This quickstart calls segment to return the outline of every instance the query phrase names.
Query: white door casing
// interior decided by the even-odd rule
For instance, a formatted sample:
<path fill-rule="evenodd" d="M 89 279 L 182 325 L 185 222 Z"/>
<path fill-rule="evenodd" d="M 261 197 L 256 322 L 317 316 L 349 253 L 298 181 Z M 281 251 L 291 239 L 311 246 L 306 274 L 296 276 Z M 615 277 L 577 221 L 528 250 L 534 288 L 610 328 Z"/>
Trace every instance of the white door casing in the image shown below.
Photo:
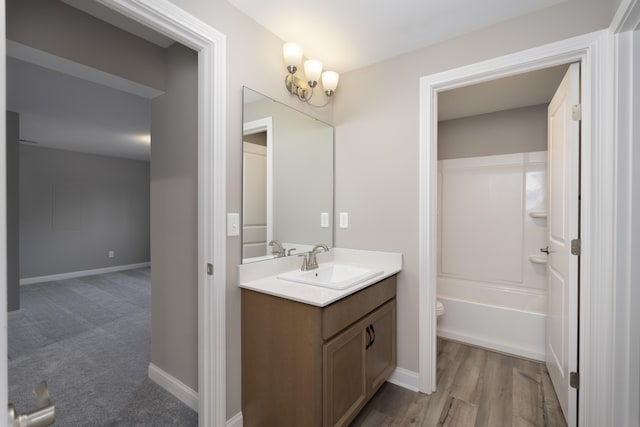
<path fill-rule="evenodd" d="M 3 414 L 0 418 L 0 427 L 8 423 L 8 409 L 8 396 L 7 321 L 7 228 L 6 155 L 6 114 L 0 114 L 0 137 L 2 142 L 0 146 L 0 407 Z M 6 111 L 6 43 L 0 43 L 0 111 Z M 6 23 L 5 16 L 6 6 L 4 0 L 0 0 L 0 33 L 5 34 Z"/>
<path fill-rule="evenodd" d="M 548 303 L 546 345 L 546 364 L 559 401 L 569 427 L 576 426 L 577 411 L 577 390 L 569 385 L 570 372 L 577 372 L 578 312 L 578 257 L 571 254 L 571 241 L 579 238 L 579 119 L 572 117 L 572 108 L 579 104 L 580 95 L 579 90 L 580 64 L 571 64 L 548 107 L 548 261 L 547 265 L 548 277 Z"/>
<path fill-rule="evenodd" d="M 640 151 L 637 147 L 640 140 L 640 87 L 637 83 L 640 70 L 640 0 L 622 0 L 610 26 L 614 34 L 614 59 L 616 84 L 614 117 L 617 153 L 617 175 L 616 202 L 617 209 L 615 254 L 616 266 L 614 289 L 615 322 L 613 342 L 614 378 L 612 418 L 611 425 L 620 426 L 640 426 L 640 363 L 640 336 L 637 332 L 637 327 L 640 323 L 640 288 L 637 284 L 637 279 L 640 275 L 640 265 L 636 262 L 640 257 L 640 174 L 637 166 L 640 162 Z"/>
<path fill-rule="evenodd" d="M 226 39 L 224 35 L 167 0 L 96 0 L 104 5 L 169 37 L 198 52 L 198 279 L 198 403 L 199 427 L 221 427 L 226 425 L 226 224 Z M 6 151 L 4 142 L 0 147 L 0 307 L 4 315 L 0 315 L 0 405 L 6 412 L 8 403 L 6 289 Z M 6 53 L 5 42 L 0 44 L 0 109 L 6 109 Z M 0 29 L 5 35 L 5 0 L 0 0 Z M 6 139 L 6 119 L 3 113 L 0 118 L 0 138 Z M 214 264 L 213 275 L 207 275 L 207 263 Z M 0 417 L 0 427 L 6 424 L 8 416 Z"/>

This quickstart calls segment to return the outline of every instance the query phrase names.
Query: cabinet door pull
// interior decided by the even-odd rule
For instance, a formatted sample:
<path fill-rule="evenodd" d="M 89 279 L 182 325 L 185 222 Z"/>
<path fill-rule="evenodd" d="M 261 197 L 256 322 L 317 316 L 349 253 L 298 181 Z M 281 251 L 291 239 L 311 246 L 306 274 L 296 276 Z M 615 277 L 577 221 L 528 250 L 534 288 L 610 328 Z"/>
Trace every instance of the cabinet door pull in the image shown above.
<path fill-rule="evenodd" d="M 366 351 L 373 343 L 372 336 L 372 334 L 370 330 L 368 325 L 366 328 L 367 335 L 368 337 L 367 342 L 365 347 Z"/>
<path fill-rule="evenodd" d="M 374 344 L 375 340 L 375 331 L 372 323 L 369 327 L 370 327 L 372 334 L 373 335 L 372 340 L 370 346 L 372 346 Z"/>

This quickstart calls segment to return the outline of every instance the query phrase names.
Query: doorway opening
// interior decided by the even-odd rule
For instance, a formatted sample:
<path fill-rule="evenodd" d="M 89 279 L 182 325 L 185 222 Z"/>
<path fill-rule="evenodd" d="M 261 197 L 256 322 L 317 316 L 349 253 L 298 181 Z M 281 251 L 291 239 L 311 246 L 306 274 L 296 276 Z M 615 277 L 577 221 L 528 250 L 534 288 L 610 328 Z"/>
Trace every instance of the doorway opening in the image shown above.
<path fill-rule="evenodd" d="M 137 1 L 116 1 L 105 1 L 105 5 L 180 42 L 198 53 L 198 83 L 200 87 L 197 96 L 197 183 L 197 241 L 197 256 L 194 262 L 194 274 L 197 278 L 198 329 L 189 332 L 198 336 L 197 352 L 198 378 L 196 384 L 197 392 L 192 396 L 183 395 L 184 400 L 195 396 L 194 404 L 198 407 L 200 425 L 224 425 L 226 421 L 225 400 L 225 297 L 225 237 L 224 232 L 225 202 L 225 133 L 224 112 L 226 87 L 224 78 L 225 44 L 224 36 L 174 5 L 140 5 Z M 7 365 L 4 356 L 0 370 L 6 379 Z M 7 390 L 0 390 L 0 401 L 7 402 Z M 173 394 L 189 394 L 174 384 Z M 0 68 L 0 74 L 4 82 L 5 70 L 4 63 Z M 2 281 L 2 292 L 6 291 L 6 282 Z M 1 329 L 6 332 L 5 322 Z M 217 268 L 212 269 L 214 262 Z"/>
<path fill-rule="evenodd" d="M 540 362 L 531 366 L 514 368 L 507 382 L 519 383 L 526 370 L 534 370 L 530 386 L 539 390 L 545 401 L 559 401 L 563 411 L 576 413 L 575 402 L 569 405 L 567 396 L 575 397 L 575 389 L 564 389 L 563 379 L 570 374 L 562 368 L 571 365 L 575 370 L 576 359 L 569 356 L 569 349 L 577 355 L 577 347 L 562 339 L 577 336 L 577 311 L 558 312 L 558 301 L 569 300 L 549 281 L 548 270 L 557 272 L 559 252 L 556 246 L 549 252 L 550 241 L 556 242 L 557 223 L 565 223 L 550 217 L 559 215 L 557 195 L 567 193 L 576 204 L 579 199 L 577 186 L 564 188 L 566 182 L 578 183 L 578 176 L 560 180 L 555 173 L 548 174 L 548 162 L 558 168 L 565 157 L 556 158 L 566 145 L 558 138 L 557 124 L 568 120 L 572 127 L 571 108 L 561 111 L 566 117 L 558 118 L 556 104 L 564 92 L 559 89 L 569 69 L 579 69 L 566 64 L 441 92 L 438 98 L 438 169 L 437 226 L 438 250 L 437 297 L 443 313 L 437 318 L 437 336 Z M 563 419 L 557 403 L 540 408 L 548 419 Z M 564 315 L 574 330 L 547 321 Z M 513 399 L 520 401 L 525 389 L 513 388 Z M 445 392 L 451 386 L 444 378 L 437 388 Z M 570 158 L 575 166 L 560 169 L 577 170 L 578 158 Z M 572 263 L 572 278 L 578 275 L 577 263 Z M 576 122 L 576 139 L 567 142 L 579 146 Z M 552 204 L 548 203 L 549 195 L 555 197 Z M 545 362 L 552 374 L 550 379 Z M 553 191 L 557 185 L 562 191 Z"/>
<path fill-rule="evenodd" d="M 578 62 L 582 65 L 580 102 L 582 106 L 580 167 L 582 172 L 580 180 L 581 194 L 580 213 L 582 253 L 579 265 L 580 283 L 579 307 L 580 317 L 578 369 L 581 375 L 592 375 L 599 378 L 594 360 L 607 357 L 601 346 L 607 343 L 606 332 L 611 325 L 606 319 L 610 310 L 607 304 L 611 297 L 609 291 L 593 287 L 597 280 L 607 280 L 609 272 L 606 268 L 593 268 L 588 261 L 609 259 L 610 253 L 604 254 L 597 244 L 606 244 L 613 229 L 611 194 L 608 184 L 612 182 L 614 174 L 613 164 L 607 161 L 594 161 L 595 152 L 609 160 L 613 158 L 612 147 L 607 145 L 608 125 L 605 112 L 609 109 L 605 90 L 607 86 L 606 73 L 602 72 L 607 50 L 605 31 L 563 41 L 421 78 L 420 177 L 420 233 L 419 316 L 420 364 L 418 388 L 427 394 L 436 390 L 436 339 L 437 237 L 437 142 L 438 94 L 444 91 L 563 64 Z M 585 403 L 606 398 L 595 379 L 593 384 L 581 384 L 578 406 L 577 422 L 583 423 L 586 416 L 599 420 L 599 415 Z M 594 293 L 602 296 L 602 302 L 593 298 Z M 604 212 L 596 206 L 607 206 Z M 605 322 L 599 325 L 594 319 Z M 594 215 L 596 209 L 602 215 Z"/>
<path fill-rule="evenodd" d="M 20 243 L 8 251 L 20 253 L 20 276 L 21 318 L 9 320 L 9 398 L 20 413 L 37 406 L 30 390 L 43 379 L 49 384 L 59 423 L 74 425 L 96 420 L 128 419 L 131 423 L 142 422 L 149 416 L 144 396 L 156 395 L 163 409 L 155 414 L 157 422 L 197 425 L 197 415 L 187 408 L 197 410 L 197 398 L 182 403 L 172 395 L 161 391 L 159 379 L 176 373 L 161 362 L 176 357 L 163 350 L 163 340 L 180 343 L 182 350 L 191 360 L 189 373 L 177 378 L 193 390 L 197 389 L 197 342 L 189 332 L 198 317 L 194 307 L 191 316 L 179 315 L 192 321 L 177 327 L 180 337 L 165 328 L 163 319 L 175 318 L 170 309 L 154 314 L 155 326 L 151 328 L 152 300 L 155 306 L 163 304 L 162 295 L 171 291 L 171 271 L 178 271 L 185 284 L 171 302 L 179 304 L 182 295 L 196 295 L 197 230 L 191 215 L 196 212 L 197 124 L 197 53 L 171 40 L 150 43 L 105 22 L 94 22 L 90 15 L 58 2 L 46 6 L 51 15 L 63 20 L 69 32 L 79 38 L 77 27 L 88 21 L 94 24 L 80 35 L 91 41 L 99 36 L 102 47 L 118 52 L 122 38 L 137 46 L 137 53 L 158 58 L 148 70 L 148 80 L 137 82 L 110 73 L 108 68 L 87 71 L 88 53 L 81 45 L 73 48 L 75 62 L 56 55 L 55 45 L 47 52 L 21 43 L 20 35 L 9 42 L 7 107 L 20 117 L 20 145 L 14 161 L 20 164 L 19 184 L 8 180 L 9 187 L 18 187 Z M 177 191 L 160 179 L 167 174 L 192 178 Z M 183 256 L 193 260 L 186 272 L 179 257 L 162 258 L 176 246 Z M 46 27 L 47 23 L 24 13 L 21 19 L 37 21 L 26 28 Z M 153 270 L 149 271 L 152 242 L 156 252 Z M 166 86 L 146 86 L 164 77 Z M 84 401 L 83 411 L 74 410 L 75 402 Z M 176 230 L 192 229 L 177 237 L 170 234 Z M 181 105 L 181 113 L 171 110 L 172 103 Z M 181 91 L 174 90 L 179 78 Z M 166 248 L 159 256 L 158 247 Z"/>

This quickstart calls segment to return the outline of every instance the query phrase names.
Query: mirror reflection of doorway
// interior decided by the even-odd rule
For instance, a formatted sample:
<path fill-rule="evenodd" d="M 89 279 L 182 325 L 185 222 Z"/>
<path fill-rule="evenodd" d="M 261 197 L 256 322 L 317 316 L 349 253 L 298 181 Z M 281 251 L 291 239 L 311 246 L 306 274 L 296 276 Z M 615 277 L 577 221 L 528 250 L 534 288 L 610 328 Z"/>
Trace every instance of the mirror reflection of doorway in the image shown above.
<path fill-rule="evenodd" d="M 243 141 L 243 215 L 242 222 L 243 230 L 242 259 L 264 257 L 268 254 L 267 245 L 271 240 L 270 235 L 271 231 L 267 219 L 267 195 L 270 191 L 268 184 L 267 166 L 268 162 L 267 137 L 267 130 L 244 134 Z"/>
<path fill-rule="evenodd" d="M 252 149 L 243 151 L 242 262 L 247 263 L 282 256 L 291 256 L 310 251 L 317 244 L 333 245 L 333 187 L 334 153 L 333 127 L 304 113 L 248 88 L 243 87 L 243 140 Z M 264 161 L 266 145 L 266 166 Z"/>

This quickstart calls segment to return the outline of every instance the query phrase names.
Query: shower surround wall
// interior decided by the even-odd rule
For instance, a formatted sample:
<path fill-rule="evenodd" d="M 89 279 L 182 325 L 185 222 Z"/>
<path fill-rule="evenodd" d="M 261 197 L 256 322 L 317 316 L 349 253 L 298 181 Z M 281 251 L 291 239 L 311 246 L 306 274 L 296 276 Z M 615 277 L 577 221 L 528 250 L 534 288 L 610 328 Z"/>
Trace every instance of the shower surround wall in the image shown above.
<path fill-rule="evenodd" d="M 438 298 L 445 304 L 445 312 L 438 324 L 438 335 L 538 360 L 544 360 L 546 304 L 546 267 L 544 255 L 538 250 L 546 245 L 546 151 L 443 160 L 439 161 L 439 205 L 438 232 L 439 239 Z"/>

